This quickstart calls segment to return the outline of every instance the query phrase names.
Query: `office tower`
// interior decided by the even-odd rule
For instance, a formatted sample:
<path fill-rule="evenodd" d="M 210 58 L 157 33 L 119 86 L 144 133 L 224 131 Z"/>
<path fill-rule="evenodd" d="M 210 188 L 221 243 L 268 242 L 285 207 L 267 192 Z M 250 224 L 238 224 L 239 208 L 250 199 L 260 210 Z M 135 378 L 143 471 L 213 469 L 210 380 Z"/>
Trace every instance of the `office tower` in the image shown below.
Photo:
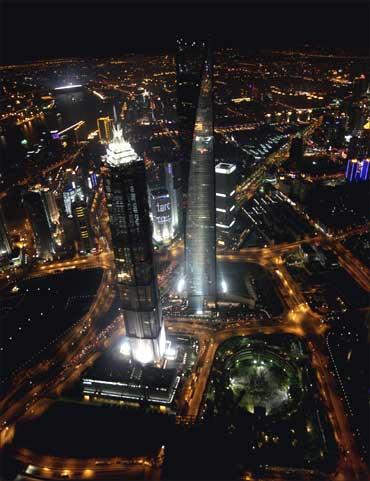
<path fill-rule="evenodd" d="M 348 133 L 354 136 L 358 136 L 361 130 L 364 120 L 365 114 L 364 116 L 364 111 L 360 106 L 359 102 L 354 102 L 348 106 Z"/>
<path fill-rule="evenodd" d="M 43 198 L 44 203 L 46 208 L 47 216 L 48 214 L 50 224 L 56 224 L 59 222 L 59 218 L 60 216 L 55 197 L 53 193 L 49 188 L 45 187 L 44 188 L 40 188 L 40 192 Z"/>
<path fill-rule="evenodd" d="M 51 224 L 49 215 L 47 210 L 47 206 L 43 197 L 39 190 L 33 190 L 26 192 L 23 196 L 23 203 L 26 209 L 34 234 L 37 256 L 46 260 L 51 260 L 55 251 L 55 246 L 52 234 L 53 229 Z"/>
<path fill-rule="evenodd" d="M 93 190 L 97 188 L 98 184 L 98 176 L 94 170 L 89 170 L 87 180 L 87 184 L 89 189 Z"/>
<path fill-rule="evenodd" d="M 164 164 L 165 174 L 165 185 L 170 197 L 171 209 L 171 223 L 174 236 L 181 228 L 182 210 L 181 212 L 182 207 L 181 198 L 182 198 L 181 183 L 177 178 L 181 174 L 177 171 L 181 170 L 179 165 L 176 161 L 172 163 L 168 162 Z"/>
<path fill-rule="evenodd" d="M 108 172 L 105 178 L 105 187 L 115 261 L 118 286 L 128 340 L 128 346 L 134 359 L 142 363 L 158 362 L 164 353 L 165 343 L 165 332 L 163 323 L 161 306 L 153 262 L 152 232 L 148 204 L 144 162 L 135 152 L 128 142 L 124 140 L 121 127 L 116 126 L 113 132 L 113 138 L 107 149 L 106 161 L 108 168 Z M 123 351 L 128 347 L 124 345 Z"/>
<path fill-rule="evenodd" d="M 8 237 L 6 224 L 5 220 L 1 206 L 0 207 L 0 263 L 5 260 L 7 260 L 8 257 L 11 253 L 11 249 Z"/>
<path fill-rule="evenodd" d="M 215 213 L 215 175 L 214 152 L 213 111 L 213 92 L 212 63 L 209 54 L 204 70 L 201 86 L 194 130 L 190 166 L 188 196 L 188 204 L 186 222 L 185 251 L 187 287 L 189 309 L 199 313 L 216 302 L 217 288 L 216 284 Z"/>
<path fill-rule="evenodd" d="M 76 228 L 78 238 L 80 246 L 80 252 L 87 253 L 91 251 L 94 246 L 93 241 L 93 235 L 88 216 L 88 212 L 87 207 L 85 202 L 77 196 L 75 201 L 72 205 L 72 210 Z"/>
<path fill-rule="evenodd" d="M 99 136 L 99 140 L 102 142 L 108 143 L 112 139 L 113 125 L 113 120 L 109 117 L 102 117 L 97 119 L 97 123 Z"/>
<path fill-rule="evenodd" d="M 182 176 L 182 185 L 183 193 L 187 194 L 188 188 L 188 181 L 193 132 L 202 76 L 206 54 L 206 47 L 204 42 L 177 38 L 176 62 L 177 84 L 177 110 Z"/>
<path fill-rule="evenodd" d="M 327 129 L 327 139 L 330 147 L 337 148 L 341 148 L 344 146 L 346 129 L 347 129 L 347 118 L 346 114 L 342 113 L 341 115 L 329 116 L 325 122 Z"/>
<path fill-rule="evenodd" d="M 349 141 L 347 152 L 347 157 L 350 159 L 356 158 L 359 153 L 359 149 L 360 139 L 356 136 L 352 136 Z"/>
<path fill-rule="evenodd" d="M 83 191 L 81 185 L 77 184 L 75 180 L 67 182 L 63 192 L 63 196 L 64 208 L 65 212 L 68 217 L 73 217 L 72 210 L 72 205 L 76 200 L 77 196 L 82 200 L 84 200 L 84 196 Z"/>
<path fill-rule="evenodd" d="M 216 223 L 217 231 L 228 231 L 235 224 L 235 200 L 236 178 L 236 165 L 229 163 L 218 163 L 215 168 L 216 178 Z"/>
<path fill-rule="evenodd" d="M 297 166 L 301 166 L 303 162 L 304 151 L 303 140 L 302 135 L 299 133 L 292 139 L 290 149 L 290 160 L 296 164 Z"/>
<path fill-rule="evenodd" d="M 142 125 L 148 125 L 154 120 L 153 117 L 152 104 L 149 92 L 145 88 L 140 87 L 137 91 L 137 97 L 136 101 L 137 111 L 138 119 L 137 117 L 138 122 Z"/>
<path fill-rule="evenodd" d="M 169 243 L 173 237 L 172 218 L 171 212 L 172 212 L 170 196 L 166 189 L 155 189 L 150 191 L 150 203 L 152 216 L 153 230 L 153 238 L 156 243 L 161 244 Z"/>
<path fill-rule="evenodd" d="M 357 182 L 366 181 L 369 179 L 369 173 L 370 159 L 367 158 L 362 160 L 354 159 L 349 159 L 347 162 L 346 172 L 345 174 L 346 178 L 349 182 L 353 182 L 353 181 Z"/>
<path fill-rule="evenodd" d="M 362 74 L 354 79 L 353 81 L 352 96 L 353 100 L 359 100 L 366 92 L 368 88 L 368 83 L 369 85 L 368 79 Z"/>

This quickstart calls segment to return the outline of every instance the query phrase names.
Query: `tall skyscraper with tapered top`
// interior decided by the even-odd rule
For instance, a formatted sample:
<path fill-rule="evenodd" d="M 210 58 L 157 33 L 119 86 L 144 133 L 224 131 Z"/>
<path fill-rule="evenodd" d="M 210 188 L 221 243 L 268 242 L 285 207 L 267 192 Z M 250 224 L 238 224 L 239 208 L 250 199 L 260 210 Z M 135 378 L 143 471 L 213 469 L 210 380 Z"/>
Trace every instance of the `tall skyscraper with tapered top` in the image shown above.
<path fill-rule="evenodd" d="M 37 257 L 47 260 L 52 260 L 55 253 L 55 242 L 53 236 L 53 226 L 45 197 L 42 188 L 36 185 L 36 187 L 23 194 L 23 204 L 25 207 L 33 230 L 35 241 L 35 245 Z"/>
<path fill-rule="evenodd" d="M 123 139 L 122 129 L 116 125 L 113 130 L 113 138 L 107 148 L 106 163 L 108 167 L 108 173 L 105 178 L 105 187 L 115 259 L 116 273 L 121 305 L 123 312 L 128 343 L 124 344 L 122 350 L 130 350 L 133 358 L 144 364 L 159 361 L 164 353 L 165 345 L 165 334 L 158 288 L 154 269 L 151 224 L 149 212 L 144 162 L 136 153 L 128 142 Z"/>
<path fill-rule="evenodd" d="M 188 186 L 192 140 L 192 136 L 194 128 L 197 107 L 202 77 L 203 69 L 207 51 L 205 42 L 195 39 L 181 37 L 177 37 L 176 50 L 177 97 L 177 110 L 180 152 L 181 174 L 182 191 L 185 195 L 188 191 Z"/>
<path fill-rule="evenodd" d="M 193 312 L 201 313 L 216 302 L 217 287 L 216 282 L 216 249 L 215 204 L 215 174 L 214 151 L 213 100 L 213 89 L 212 62 L 210 52 L 205 63 L 201 85 L 195 123 L 190 164 L 187 217 L 186 222 L 185 251 L 186 259 L 186 277 L 189 307 Z"/>

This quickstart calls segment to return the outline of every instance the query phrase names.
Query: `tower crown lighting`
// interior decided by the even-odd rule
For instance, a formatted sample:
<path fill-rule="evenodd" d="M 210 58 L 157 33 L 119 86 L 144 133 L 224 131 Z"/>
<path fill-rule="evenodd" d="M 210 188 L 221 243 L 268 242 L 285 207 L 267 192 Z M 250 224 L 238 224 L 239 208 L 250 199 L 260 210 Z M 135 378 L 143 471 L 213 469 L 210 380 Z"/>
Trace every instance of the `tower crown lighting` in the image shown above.
<path fill-rule="evenodd" d="M 124 164 L 128 164 L 139 160 L 140 159 L 132 147 L 130 143 L 126 141 L 123 137 L 123 133 L 121 127 L 117 125 L 113 127 L 113 139 L 109 144 L 107 148 L 107 154 L 106 159 L 107 163 L 113 167 L 119 166 Z"/>

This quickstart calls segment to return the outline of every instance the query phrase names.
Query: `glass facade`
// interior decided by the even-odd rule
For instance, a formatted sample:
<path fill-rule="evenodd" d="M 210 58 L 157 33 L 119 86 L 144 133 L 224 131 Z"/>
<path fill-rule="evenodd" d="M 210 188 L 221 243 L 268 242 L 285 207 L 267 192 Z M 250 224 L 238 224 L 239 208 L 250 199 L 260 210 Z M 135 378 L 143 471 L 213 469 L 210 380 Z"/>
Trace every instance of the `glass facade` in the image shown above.
<path fill-rule="evenodd" d="M 159 360 L 163 353 L 161 338 L 163 325 L 160 300 L 153 263 L 152 235 L 148 204 L 144 162 L 134 152 L 129 144 L 125 143 L 115 145 L 109 144 L 115 154 L 110 156 L 108 149 L 107 162 L 109 166 L 109 174 L 105 180 L 105 187 L 109 214 L 113 248 L 115 256 L 116 272 L 121 303 L 124 314 L 126 334 L 132 340 L 131 345 L 133 356 L 140 360 L 141 355 L 145 350 L 145 360 Z"/>
<path fill-rule="evenodd" d="M 209 58 L 205 64 L 201 86 L 194 130 L 190 165 L 185 245 L 187 285 L 189 308 L 197 312 L 202 313 L 207 304 L 215 304 L 217 291 L 216 282 L 215 217 L 215 176 L 214 153 L 213 110 L 213 90 L 212 65 Z"/>

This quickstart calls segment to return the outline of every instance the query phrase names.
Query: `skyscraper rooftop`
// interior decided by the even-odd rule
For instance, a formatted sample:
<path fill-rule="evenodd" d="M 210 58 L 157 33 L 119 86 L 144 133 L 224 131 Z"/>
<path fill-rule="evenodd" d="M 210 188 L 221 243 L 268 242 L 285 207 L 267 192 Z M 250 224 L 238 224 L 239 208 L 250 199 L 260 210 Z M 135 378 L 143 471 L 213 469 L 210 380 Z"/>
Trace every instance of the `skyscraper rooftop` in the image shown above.
<path fill-rule="evenodd" d="M 108 144 L 106 160 L 108 164 L 114 167 L 130 163 L 139 160 L 138 156 L 132 147 L 131 144 L 124 139 L 122 129 L 120 126 L 117 125 L 113 127 L 113 137 L 112 141 Z"/>

